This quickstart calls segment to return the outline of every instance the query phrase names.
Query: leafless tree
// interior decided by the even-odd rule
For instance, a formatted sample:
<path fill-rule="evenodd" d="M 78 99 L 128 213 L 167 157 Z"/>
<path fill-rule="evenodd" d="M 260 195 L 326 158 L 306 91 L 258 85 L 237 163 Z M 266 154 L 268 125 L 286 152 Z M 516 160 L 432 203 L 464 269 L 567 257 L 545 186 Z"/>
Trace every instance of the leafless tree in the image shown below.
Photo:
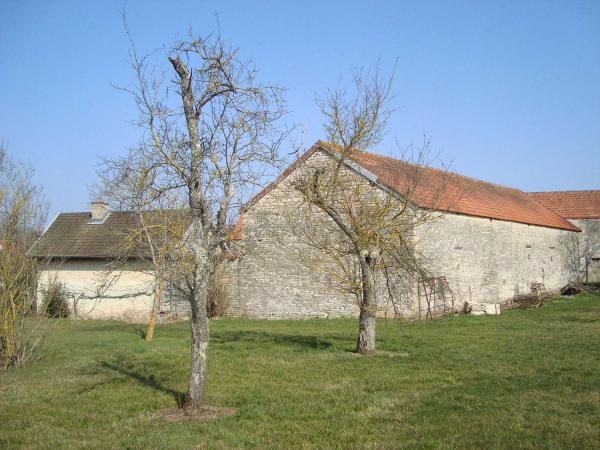
<path fill-rule="evenodd" d="M 41 188 L 31 183 L 33 171 L 10 157 L 3 144 L 0 144 L 0 369 L 9 365 L 19 365 L 32 358 L 39 347 L 40 337 L 30 333 L 26 329 L 25 317 L 36 305 L 35 299 L 36 265 L 34 260 L 28 257 L 27 251 L 35 240 L 41 233 L 45 221 L 47 206 L 44 201 Z"/>
<path fill-rule="evenodd" d="M 158 197 L 177 192 L 186 199 L 191 222 L 188 238 L 191 257 L 189 276 L 191 315 L 191 371 L 185 409 L 200 409 L 203 404 L 206 376 L 209 327 L 207 312 L 207 292 L 221 253 L 226 246 L 228 229 L 237 207 L 256 185 L 260 184 L 276 162 L 285 134 L 280 127 L 280 121 L 286 112 L 282 87 L 260 83 L 252 63 L 239 59 L 238 51 L 227 46 L 217 32 L 204 38 L 191 36 L 186 40 L 174 44 L 169 51 L 167 58 L 175 78 L 169 83 L 159 76 L 157 66 L 150 63 L 149 57 L 139 57 L 131 39 L 131 62 L 138 83 L 134 89 L 124 88 L 133 97 L 139 112 L 137 123 L 144 131 L 142 141 L 123 158 L 131 165 L 147 167 L 152 173 L 152 190 Z"/>
<path fill-rule="evenodd" d="M 383 77 L 377 67 L 372 73 L 360 70 L 354 71 L 354 90 L 349 94 L 340 88 L 316 99 L 326 119 L 324 126 L 330 143 L 324 143 L 331 156 L 329 163 L 306 169 L 294 184 L 304 203 L 307 216 L 305 220 L 295 220 L 290 229 L 332 262 L 328 271 L 332 287 L 355 295 L 360 312 L 356 351 L 361 355 L 375 352 L 375 330 L 377 309 L 381 302 L 380 293 L 387 289 L 388 298 L 400 294 L 398 287 L 429 278 L 426 260 L 416 251 L 413 236 L 416 227 L 441 215 L 436 205 L 443 195 L 444 182 L 419 203 L 427 202 L 428 208 L 417 208 L 414 203 L 415 197 L 421 194 L 420 187 L 429 156 L 429 141 L 425 140 L 422 146 L 404 154 L 413 164 L 389 165 L 387 185 L 377 180 L 367 180 L 361 176 L 357 165 L 364 150 L 381 142 L 391 111 L 389 107 L 392 79 Z M 317 221 L 321 232 L 311 229 Z"/>
<path fill-rule="evenodd" d="M 111 262 L 104 272 L 105 287 L 109 288 L 114 279 L 110 274 L 117 273 L 128 264 L 128 255 L 141 256 L 146 262 L 145 266 L 153 281 L 153 304 L 145 338 L 148 343 L 152 340 L 162 297 L 166 284 L 171 285 L 176 278 L 184 278 L 189 268 L 190 257 L 187 246 L 186 232 L 189 226 L 189 212 L 178 190 L 161 192 L 154 189 L 161 186 L 154 182 L 160 171 L 143 159 L 143 154 L 136 159 L 102 160 L 99 172 L 100 184 L 95 195 L 109 201 L 116 209 L 134 212 L 136 222 L 122 238 L 123 257 Z"/>
<path fill-rule="evenodd" d="M 593 220 L 587 221 L 583 220 L 576 225 L 582 229 L 582 233 L 564 233 L 560 240 L 560 251 L 562 255 L 564 269 L 568 275 L 571 281 L 579 285 L 590 281 L 590 265 L 592 258 L 600 252 L 600 245 L 590 237 L 597 234 L 600 229 L 600 225 Z"/>

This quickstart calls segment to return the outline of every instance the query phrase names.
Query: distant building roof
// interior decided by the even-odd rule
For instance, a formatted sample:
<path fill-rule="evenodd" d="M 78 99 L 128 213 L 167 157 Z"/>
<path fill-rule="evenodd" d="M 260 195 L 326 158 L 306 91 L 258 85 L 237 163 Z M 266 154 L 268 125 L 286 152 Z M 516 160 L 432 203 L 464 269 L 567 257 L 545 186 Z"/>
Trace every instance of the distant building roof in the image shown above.
<path fill-rule="evenodd" d="M 418 207 L 429 208 L 467 215 L 575 231 L 581 231 L 565 219 L 543 205 L 535 201 L 523 191 L 468 177 L 455 173 L 424 166 L 417 166 L 404 161 L 363 151 L 358 151 L 352 154 L 352 160 L 375 176 L 378 182 L 402 194 L 413 188 L 410 198 Z M 277 179 L 256 195 L 243 209 L 247 209 L 254 204 L 314 153 L 320 149 L 334 154 L 339 151 L 339 147 L 331 143 L 318 141 Z M 415 172 L 419 181 L 410 187 L 408 180 L 415 178 Z"/>
<path fill-rule="evenodd" d="M 531 198 L 560 215 L 566 218 L 576 219 L 595 218 L 600 218 L 600 190 L 582 190 L 580 191 L 563 191 L 535 192 L 529 193 Z"/>
<path fill-rule="evenodd" d="M 149 249 L 142 238 L 137 243 L 130 243 L 132 233 L 137 229 L 141 229 L 141 222 L 138 213 L 130 211 L 113 211 L 108 214 L 102 222 L 91 222 L 92 215 L 88 212 L 64 213 L 59 214 L 46 231 L 36 242 L 28 253 L 32 256 L 42 258 L 147 258 L 151 257 Z M 172 218 L 174 214 L 186 214 L 181 211 L 168 211 L 168 213 Z M 159 215 L 154 214 L 154 220 L 161 220 L 156 217 L 167 217 L 163 214 Z M 152 212 L 146 213 L 152 215 Z"/>

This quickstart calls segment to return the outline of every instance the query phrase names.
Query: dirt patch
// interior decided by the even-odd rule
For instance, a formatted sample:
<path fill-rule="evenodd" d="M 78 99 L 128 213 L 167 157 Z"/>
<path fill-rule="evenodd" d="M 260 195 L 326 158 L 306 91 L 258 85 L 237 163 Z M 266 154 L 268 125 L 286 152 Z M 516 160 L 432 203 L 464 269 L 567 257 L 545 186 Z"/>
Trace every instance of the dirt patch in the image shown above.
<path fill-rule="evenodd" d="M 209 421 L 233 415 L 238 411 L 234 408 L 208 406 L 208 405 L 198 409 L 191 409 L 175 407 L 168 408 L 157 412 L 154 416 L 163 418 L 172 422 L 191 420 Z"/>
<path fill-rule="evenodd" d="M 365 355 L 358 353 L 354 351 L 352 352 L 348 352 L 351 356 L 360 357 L 360 358 L 369 357 L 378 357 L 376 356 L 392 358 L 400 357 L 405 358 L 409 356 L 409 354 L 405 352 L 395 352 L 383 350 L 376 350 L 374 353 Z"/>
<path fill-rule="evenodd" d="M 381 351 L 376 351 L 375 356 L 386 356 L 390 358 L 400 357 L 405 358 L 409 356 L 410 355 L 406 352 L 401 352 Z"/>

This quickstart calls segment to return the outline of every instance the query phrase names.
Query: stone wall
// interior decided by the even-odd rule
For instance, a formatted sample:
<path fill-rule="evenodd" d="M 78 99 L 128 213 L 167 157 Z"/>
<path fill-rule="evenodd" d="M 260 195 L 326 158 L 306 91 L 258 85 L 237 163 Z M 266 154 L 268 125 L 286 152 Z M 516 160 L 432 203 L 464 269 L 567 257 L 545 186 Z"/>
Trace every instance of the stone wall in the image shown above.
<path fill-rule="evenodd" d="M 591 283 L 600 283 L 600 219 L 567 219 L 582 230 L 579 238 L 579 244 L 580 268 L 584 282 L 587 274 L 587 281 Z M 586 258 L 587 260 L 587 272 L 586 269 Z"/>
<path fill-rule="evenodd" d="M 230 309 L 231 315 L 270 318 L 295 318 L 355 316 L 358 312 L 355 297 L 337 288 L 329 273 L 334 270 L 316 249 L 307 244 L 302 235 L 313 230 L 315 234 L 323 234 L 336 228 L 323 213 L 315 209 L 312 223 L 306 222 L 306 206 L 302 204 L 302 197 L 291 185 L 301 172 L 295 171 L 245 213 L 243 236 L 240 246 L 243 255 L 233 267 L 236 279 Z M 324 163 L 330 156 L 318 151 L 306 161 L 304 168 Z M 301 230 L 292 230 L 295 224 L 308 227 Z"/>
<path fill-rule="evenodd" d="M 452 214 L 448 214 L 417 229 L 417 246 L 429 261 L 431 269 L 437 274 L 446 276 L 454 293 L 459 301 L 486 303 L 493 303 L 510 299 L 516 294 L 529 293 L 531 283 L 543 283 L 547 289 L 557 291 L 574 276 L 570 263 L 570 248 L 566 245 L 571 238 L 577 239 L 577 233 L 550 228 L 510 222 Z"/>
<path fill-rule="evenodd" d="M 234 273 L 230 314 L 242 316 L 276 318 L 337 317 L 358 315 L 358 308 L 354 296 L 343 292 L 335 282 L 328 259 L 298 236 L 293 224 L 297 223 L 310 229 L 311 224 L 315 235 L 331 232 L 335 227 L 324 214 L 315 209 L 310 216 L 292 184 L 301 171 L 297 170 L 284 179 L 249 209 L 245 214 L 244 238 L 241 244 L 243 257 L 232 266 Z M 549 228 L 459 215 L 447 215 L 416 230 L 415 243 L 434 275 L 446 276 L 459 307 L 465 301 L 484 303 L 493 303 L 509 299 L 515 294 L 529 292 L 531 283 L 542 282 L 548 289 L 558 290 L 572 277 L 565 242 L 577 237 L 576 233 Z M 413 293 L 400 308 L 401 316 L 418 317 L 419 298 L 414 289 L 408 288 Z M 310 168 L 324 163 L 331 157 L 318 151 L 303 163 L 303 167 Z M 381 291 L 382 313 L 392 312 L 389 298 Z"/>

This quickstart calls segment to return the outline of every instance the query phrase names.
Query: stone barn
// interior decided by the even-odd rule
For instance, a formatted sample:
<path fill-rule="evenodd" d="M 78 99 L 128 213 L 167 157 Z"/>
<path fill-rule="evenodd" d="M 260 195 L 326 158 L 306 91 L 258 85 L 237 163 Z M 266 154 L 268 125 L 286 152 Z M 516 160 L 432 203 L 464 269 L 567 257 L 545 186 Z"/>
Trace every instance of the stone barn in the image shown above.
<path fill-rule="evenodd" d="M 600 190 L 584 190 L 580 191 L 568 191 L 534 192 L 529 194 L 532 198 L 563 217 L 576 226 L 581 229 L 578 245 L 574 255 L 574 262 L 581 274 L 581 279 L 587 283 L 600 283 Z"/>
<path fill-rule="evenodd" d="M 427 200 L 443 182 L 450 201 L 440 204 L 438 218 L 415 227 L 410 237 L 413 247 L 427 262 L 429 270 L 450 294 L 454 307 L 459 308 L 465 303 L 497 304 L 529 291 L 534 284 L 543 284 L 547 290 L 557 291 L 579 274 L 592 282 L 600 282 L 600 191 L 525 193 L 519 190 L 432 168 L 412 165 L 399 160 L 367 152 L 359 152 L 344 162 L 342 170 L 345 175 L 370 187 L 374 193 L 393 192 L 401 198 L 403 194 L 402 176 L 419 171 L 421 180 L 411 207 L 422 210 L 431 207 Z M 335 288 L 325 257 L 293 232 L 299 222 L 317 235 L 326 234 L 328 217 L 318 211 L 308 213 L 294 184 L 299 175 L 331 163 L 340 155 L 335 145 L 319 141 L 241 209 L 237 224 L 233 227 L 224 261 L 224 277 L 231 315 L 268 318 L 340 317 L 357 315 L 358 307 L 354 295 Z M 140 223 L 135 212 L 109 210 L 104 202 L 92 202 L 91 212 L 60 213 L 29 252 L 39 260 L 39 294 L 52 282 L 61 282 L 73 311 L 80 317 L 125 319 L 145 322 L 150 314 L 154 291 L 154 276 L 147 249 L 126 247 L 124 240 Z M 401 303 L 390 302 L 390 282 L 381 283 L 379 313 L 414 318 L 422 317 L 427 288 L 400 280 L 396 284 L 406 291 Z M 161 316 L 186 317 L 189 306 L 169 287 L 162 295 Z"/>
<path fill-rule="evenodd" d="M 563 244 L 579 234 L 579 228 L 539 202 L 533 197 L 519 190 L 423 166 L 419 191 L 414 200 L 416 208 L 427 206 L 419 203 L 419 198 L 425 198 L 442 179 L 447 180 L 447 190 L 456 201 L 446 204 L 446 211 L 440 218 L 417 227 L 412 237 L 416 249 L 430 261 L 430 270 L 446 280 L 456 304 L 471 303 L 497 303 L 530 291 L 532 283 L 542 283 L 548 290 L 557 291 L 572 278 L 567 247 Z M 302 264 L 302 258 L 320 259 L 314 249 L 292 233 L 289 212 L 303 208 L 300 193 L 292 186 L 299 173 L 327 164 L 339 154 L 334 144 L 318 142 L 243 208 L 240 217 L 242 257 L 234 264 L 235 283 L 232 287 L 232 314 L 251 317 L 292 318 L 355 316 L 359 310 L 352 295 L 328 288 L 332 281 L 325 275 L 327 262 L 323 260 L 323 266 Z M 398 160 L 366 152 L 360 152 L 344 163 L 343 170 L 361 182 L 383 189 L 397 189 L 402 196 L 401 183 L 391 173 L 407 173 L 416 167 Z M 408 317 L 420 317 L 422 294 L 417 289 L 403 306 L 400 315 Z M 391 313 L 385 299 L 380 309 L 382 314 Z"/>

